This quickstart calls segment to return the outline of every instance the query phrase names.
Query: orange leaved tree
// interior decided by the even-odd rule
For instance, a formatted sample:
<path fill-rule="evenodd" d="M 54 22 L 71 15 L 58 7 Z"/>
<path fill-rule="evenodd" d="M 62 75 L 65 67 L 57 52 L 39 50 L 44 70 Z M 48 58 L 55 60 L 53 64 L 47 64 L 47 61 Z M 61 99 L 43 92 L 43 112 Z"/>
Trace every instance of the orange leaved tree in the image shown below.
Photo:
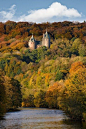
<path fill-rule="evenodd" d="M 64 110 L 71 116 L 71 118 L 75 119 L 79 119 L 79 120 L 83 119 L 83 113 L 85 113 L 86 111 L 86 69 L 84 65 L 80 62 L 74 62 L 76 63 L 72 64 L 70 71 L 70 73 L 69 77 L 65 82 L 65 92 L 64 97 L 63 101 L 64 99 L 64 104 L 62 108 Z"/>

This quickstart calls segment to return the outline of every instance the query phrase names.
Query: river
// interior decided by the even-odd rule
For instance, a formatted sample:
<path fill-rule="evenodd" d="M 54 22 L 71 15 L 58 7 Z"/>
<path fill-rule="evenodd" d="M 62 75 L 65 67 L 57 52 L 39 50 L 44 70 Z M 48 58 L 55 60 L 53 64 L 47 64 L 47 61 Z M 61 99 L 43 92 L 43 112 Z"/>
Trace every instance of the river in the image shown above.
<path fill-rule="evenodd" d="M 1 120 L 0 121 L 0 129 L 86 129 L 86 124 L 85 122 L 83 123 L 71 121 L 65 114 L 63 111 L 59 110 L 50 109 L 38 108 L 22 108 L 22 110 L 20 111 L 6 113 L 3 119 Z"/>

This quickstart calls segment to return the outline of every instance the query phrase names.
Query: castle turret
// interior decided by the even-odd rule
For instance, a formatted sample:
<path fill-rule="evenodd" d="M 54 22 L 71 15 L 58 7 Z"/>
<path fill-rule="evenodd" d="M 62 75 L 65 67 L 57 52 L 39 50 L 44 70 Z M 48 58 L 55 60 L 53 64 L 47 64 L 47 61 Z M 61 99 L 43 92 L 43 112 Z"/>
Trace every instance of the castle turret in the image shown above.
<path fill-rule="evenodd" d="M 43 34 L 42 42 L 42 46 L 45 46 L 49 48 L 50 46 L 50 38 L 48 34 L 47 29 L 45 34 Z"/>
<path fill-rule="evenodd" d="M 28 44 L 29 48 L 33 50 L 36 49 L 36 42 L 33 36 L 33 33 L 32 36 L 29 41 Z"/>

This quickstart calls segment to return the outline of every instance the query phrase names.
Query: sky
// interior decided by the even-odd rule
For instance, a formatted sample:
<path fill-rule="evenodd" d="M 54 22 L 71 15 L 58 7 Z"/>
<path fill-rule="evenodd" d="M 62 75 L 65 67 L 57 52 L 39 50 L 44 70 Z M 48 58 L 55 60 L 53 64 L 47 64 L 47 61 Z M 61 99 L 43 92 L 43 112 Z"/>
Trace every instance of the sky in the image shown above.
<path fill-rule="evenodd" d="M 15 22 L 23 21 L 39 23 L 47 22 L 51 22 L 68 21 L 77 21 L 82 22 L 86 21 L 86 0 L 0 0 L 0 22 L 5 22 L 9 20 L 12 21 L 17 21 Z"/>

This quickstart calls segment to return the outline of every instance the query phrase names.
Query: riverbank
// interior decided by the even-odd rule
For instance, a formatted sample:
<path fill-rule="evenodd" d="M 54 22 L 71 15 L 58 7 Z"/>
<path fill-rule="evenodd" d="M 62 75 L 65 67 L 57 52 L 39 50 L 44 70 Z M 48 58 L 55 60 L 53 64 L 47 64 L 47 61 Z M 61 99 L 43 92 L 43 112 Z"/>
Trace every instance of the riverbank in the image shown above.
<path fill-rule="evenodd" d="M 20 108 L 11 108 L 6 110 L 8 111 L 6 112 L 13 112 L 20 111 Z"/>

